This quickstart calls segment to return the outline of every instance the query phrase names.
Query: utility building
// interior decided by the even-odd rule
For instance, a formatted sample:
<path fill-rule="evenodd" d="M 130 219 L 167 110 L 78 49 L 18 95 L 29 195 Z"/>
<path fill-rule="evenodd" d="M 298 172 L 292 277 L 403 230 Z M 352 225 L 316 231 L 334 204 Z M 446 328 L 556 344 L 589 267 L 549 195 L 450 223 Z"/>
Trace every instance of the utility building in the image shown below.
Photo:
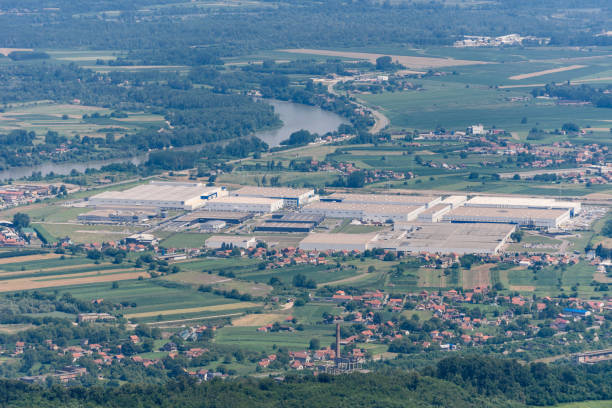
<path fill-rule="evenodd" d="M 232 236 L 228 235 L 226 236 L 218 235 L 208 238 L 205 242 L 205 247 L 212 249 L 218 249 L 224 246 L 228 247 L 249 248 L 255 247 L 257 243 L 255 237 L 245 236 Z"/>

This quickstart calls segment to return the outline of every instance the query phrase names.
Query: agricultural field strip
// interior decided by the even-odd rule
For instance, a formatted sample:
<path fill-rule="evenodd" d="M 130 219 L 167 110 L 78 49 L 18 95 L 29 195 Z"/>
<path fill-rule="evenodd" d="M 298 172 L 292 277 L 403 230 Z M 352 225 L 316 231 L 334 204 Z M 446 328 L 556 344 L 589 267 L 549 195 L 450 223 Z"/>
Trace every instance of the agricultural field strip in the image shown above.
<path fill-rule="evenodd" d="M 123 269 L 113 269 L 97 271 L 93 271 L 71 274 L 67 275 L 56 275 L 46 276 L 41 279 L 32 279 L 33 281 L 38 282 L 43 282 L 45 281 L 65 279 L 65 280 L 72 279 L 77 279 L 81 277 L 92 276 L 97 276 L 119 274 L 129 272 L 143 271 L 142 269 L 136 268 L 127 268 Z"/>
<path fill-rule="evenodd" d="M 286 49 L 281 51 L 290 53 L 309 54 L 348 58 L 361 59 L 376 63 L 377 58 L 385 56 L 390 56 L 393 60 L 398 62 L 403 65 L 412 68 L 430 68 L 456 66 L 487 64 L 492 64 L 490 62 L 471 60 L 461 60 L 449 58 L 421 57 L 367 53 L 327 50 L 305 49 Z"/>
<path fill-rule="evenodd" d="M 136 318 L 151 317 L 161 315 L 172 315 L 188 313 L 196 313 L 210 311 L 232 310 L 246 308 L 262 307 L 262 303 L 248 302 L 239 302 L 237 303 L 232 303 L 208 306 L 179 309 L 175 309 L 155 311 L 129 314 L 125 314 L 127 318 Z"/>
<path fill-rule="evenodd" d="M 34 282 L 61 279 L 71 279 L 85 276 L 104 275 L 124 272 L 129 271 L 143 271 L 140 269 L 131 267 L 123 268 L 115 268 L 109 269 L 96 269 L 84 271 L 75 271 L 73 272 L 69 271 L 65 273 L 57 273 L 43 274 L 29 273 L 30 276 L 18 276 L 13 278 L 3 279 L 4 277 L 0 275 L 0 281 L 14 281 L 26 280 Z"/>
<path fill-rule="evenodd" d="M 129 280 L 134 280 L 141 276 L 148 278 L 149 274 L 143 271 L 136 272 L 113 274 L 108 274 L 89 276 L 80 277 L 72 279 L 64 279 L 40 281 L 27 280 L 23 279 L 4 281 L 0 281 L 0 292 L 7 292 L 38 289 L 54 287 L 91 284 L 96 283 Z"/>
<path fill-rule="evenodd" d="M 22 277 L 24 278 L 44 276 L 75 274 L 82 272 L 106 271 L 114 269 L 118 269 L 116 265 L 111 264 L 101 265 L 92 265 L 87 266 L 77 265 L 65 267 L 58 267 L 46 269 L 20 271 L 4 272 L 0 272 L 0 280 L 11 279 Z"/>
<path fill-rule="evenodd" d="M 55 259 L 59 258 L 63 255 L 54 253 L 52 254 L 38 254 L 22 256 L 17 257 L 5 258 L 0 258 L 0 265 L 15 263 L 19 263 L 36 260 Z"/>
<path fill-rule="evenodd" d="M 586 67 L 586 65 L 573 65 L 569 66 L 551 69 L 534 72 L 524 74 L 516 75 L 509 77 L 509 79 L 514 80 L 521 80 L 536 77 L 542 76 L 550 74 L 574 70 Z"/>

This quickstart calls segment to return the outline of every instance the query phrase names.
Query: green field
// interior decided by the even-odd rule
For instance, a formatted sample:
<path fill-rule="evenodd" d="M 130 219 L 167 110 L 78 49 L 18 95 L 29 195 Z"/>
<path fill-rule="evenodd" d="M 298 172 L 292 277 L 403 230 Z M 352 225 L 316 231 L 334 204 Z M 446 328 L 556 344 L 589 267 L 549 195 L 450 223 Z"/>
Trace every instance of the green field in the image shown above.
<path fill-rule="evenodd" d="M 609 110 L 592 107 L 560 106 L 551 101 L 530 98 L 529 93 L 533 87 L 553 82 L 559 83 L 569 81 L 580 83 L 611 83 L 610 67 L 612 60 L 606 48 L 591 50 L 580 50 L 565 48 L 530 48 L 514 50 L 510 53 L 500 49 L 462 49 L 434 47 L 423 51 L 419 56 L 451 57 L 493 62 L 489 64 L 441 68 L 442 76 L 413 80 L 424 87 L 422 91 L 386 92 L 379 94 L 362 94 L 357 96 L 371 106 L 378 107 L 390 118 L 392 128 L 433 129 L 439 126 L 449 129 L 462 130 L 474 123 L 482 123 L 488 127 L 494 126 L 524 135 L 533 127 L 548 129 L 560 128 L 569 118 L 580 126 L 609 127 L 605 122 L 609 117 Z M 550 73 L 517 80 L 509 78 L 517 75 L 532 74 L 547 70 L 553 70 L 575 65 L 583 67 L 562 72 Z M 406 55 L 412 55 L 409 49 L 388 49 Z M 502 89 L 497 86 L 526 86 Z M 527 123 L 521 123 L 523 118 L 527 118 Z M 566 60 L 562 58 L 575 58 L 575 60 Z M 528 100 L 516 99 L 524 97 Z"/>
<path fill-rule="evenodd" d="M 0 115 L 0 130 L 6 131 L 16 129 L 22 129 L 28 131 L 34 131 L 39 137 L 36 142 L 43 142 L 43 135 L 50 131 L 54 131 L 69 138 L 76 135 L 103 138 L 107 133 L 126 134 L 151 126 L 161 126 L 165 123 L 162 116 L 147 114 L 140 112 L 129 112 L 127 118 L 95 118 L 83 119 L 83 115 L 91 115 L 95 113 L 101 115 L 108 115 L 111 111 L 105 108 L 93 106 L 86 106 L 78 104 L 61 104 L 48 101 L 38 101 L 33 103 L 9 105 Z"/>
<path fill-rule="evenodd" d="M 510 289 L 528 292 L 534 292 L 540 296 L 544 296 L 551 295 L 556 296 L 563 292 L 567 294 L 572 293 L 572 287 L 577 287 L 577 292 L 580 297 L 587 298 L 597 295 L 593 288 L 590 284 L 593 280 L 593 275 L 595 271 L 595 267 L 585 262 L 581 262 L 575 265 L 571 265 L 555 267 L 551 266 L 543 268 L 535 273 L 529 269 L 516 269 L 500 271 L 499 276 L 500 281 L 505 287 L 508 283 Z"/>
<path fill-rule="evenodd" d="M 204 246 L 205 242 L 212 234 L 192 233 L 176 233 L 165 239 L 160 242 L 160 245 L 166 248 L 200 248 Z"/>
<path fill-rule="evenodd" d="M 45 222 L 40 224 L 34 224 L 35 226 L 40 225 L 52 236 L 56 238 L 70 237 L 74 243 L 84 243 L 116 241 L 138 232 L 138 229 L 134 226 L 95 225 L 89 225 L 66 223 L 53 223 Z"/>
<path fill-rule="evenodd" d="M 272 352 L 274 345 L 288 348 L 290 350 L 303 350 L 307 348 L 311 338 L 318 338 L 322 346 L 330 345 L 334 342 L 335 328 L 333 325 L 325 326 L 312 326 L 304 325 L 304 331 L 267 333 L 257 332 L 256 328 L 252 327 L 237 327 L 227 326 L 217 330 L 215 337 L 215 343 L 223 345 L 235 345 L 252 350 L 259 351 Z"/>
<path fill-rule="evenodd" d="M 123 281 L 118 283 L 119 288 L 113 289 L 111 283 L 104 283 L 84 285 L 62 287 L 60 293 L 69 293 L 79 299 L 88 301 L 94 299 L 102 298 L 114 303 L 120 303 L 124 302 L 129 306 L 123 309 L 123 314 L 130 314 L 149 313 L 154 314 L 152 320 L 157 316 L 153 313 L 159 312 L 167 314 L 163 319 L 176 318 L 188 318 L 181 315 L 181 309 L 197 308 L 222 305 L 231 305 L 239 303 L 236 299 L 229 299 L 209 293 L 203 293 L 184 286 L 150 280 L 135 280 L 131 281 Z M 205 315 L 222 314 L 223 309 L 211 312 L 195 313 L 196 316 Z M 192 313 L 182 313 L 186 316 L 192 317 Z M 232 308 L 232 313 L 241 310 Z"/>

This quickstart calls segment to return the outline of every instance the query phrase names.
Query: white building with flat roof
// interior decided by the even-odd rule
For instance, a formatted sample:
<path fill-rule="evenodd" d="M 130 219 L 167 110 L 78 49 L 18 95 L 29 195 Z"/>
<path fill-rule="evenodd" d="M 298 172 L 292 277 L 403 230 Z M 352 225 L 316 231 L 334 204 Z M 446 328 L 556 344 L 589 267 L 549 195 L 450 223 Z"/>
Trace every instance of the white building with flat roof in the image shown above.
<path fill-rule="evenodd" d="M 303 188 L 304 189 L 281 187 L 268 187 L 246 186 L 231 192 L 231 196 L 246 197 L 254 197 L 276 199 L 283 200 L 284 206 L 296 208 L 318 199 L 313 189 Z"/>
<path fill-rule="evenodd" d="M 211 211 L 219 211 L 259 213 L 270 213 L 283 208 L 285 202 L 281 199 L 276 199 L 257 197 L 228 196 L 209 201 L 204 209 Z"/>
<path fill-rule="evenodd" d="M 348 218 L 359 219 L 366 222 L 379 222 L 384 223 L 390 221 L 408 221 L 416 219 L 419 213 L 426 208 L 422 206 L 394 205 L 384 204 L 365 204 L 338 202 L 315 202 L 302 208 L 301 212 L 305 214 L 317 214 L 332 218 Z"/>
<path fill-rule="evenodd" d="M 150 207 L 164 209 L 194 210 L 205 205 L 209 199 L 228 195 L 224 187 L 207 186 L 201 183 L 191 183 L 169 182 L 154 181 L 150 183 L 141 185 L 122 191 L 107 191 L 90 197 L 88 203 L 91 205 L 99 207 L 110 207 L 114 206 L 129 207 Z"/>
<path fill-rule="evenodd" d="M 255 247 L 257 243 L 255 237 L 249 236 L 231 236 L 215 235 L 217 236 L 212 236 L 205 241 L 205 247 L 211 249 L 218 249 L 224 247 L 236 247 L 245 249 Z"/>
<path fill-rule="evenodd" d="M 441 203 L 444 204 L 450 205 L 453 209 L 462 205 L 467 201 L 467 196 L 457 195 L 452 195 L 442 199 Z"/>
<path fill-rule="evenodd" d="M 511 235 L 516 229 L 516 225 L 508 224 L 483 224 L 461 223 L 404 223 L 394 225 L 394 231 L 405 231 L 405 235 L 401 238 L 394 249 L 398 251 L 412 253 L 420 253 L 424 252 L 444 254 L 455 253 L 460 255 L 469 253 L 480 254 L 492 254 L 499 253 Z"/>
<path fill-rule="evenodd" d="M 451 205 L 445 204 L 438 204 L 426 209 L 418 214 L 417 221 L 422 222 L 439 222 L 444 214 L 448 213 L 451 209 Z"/>
<path fill-rule="evenodd" d="M 516 224 L 527 227 L 546 228 L 555 228 L 564 222 L 570 219 L 570 209 L 545 209 L 523 208 L 472 207 L 464 207 L 454 209 L 442 217 L 443 221 L 458 222 L 483 223 L 497 223 Z"/>
<path fill-rule="evenodd" d="M 581 209 L 581 202 L 562 201 L 553 199 L 524 197 L 508 196 L 475 196 L 464 204 L 467 207 L 480 207 L 503 208 L 515 208 L 538 209 L 570 210 L 570 215 L 574 216 L 580 213 Z"/>
<path fill-rule="evenodd" d="M 306 251 L 357 251 L 362 252 L 370 248 L 370 243 L 377 237 L 378 233 L 356 234 L 332 233 L 311 233 L 299 243 L 299 248 Z"/>
<path fill-rule="evenodd" d="M 429 196 L 398 194 L 360 194 L 338 193 L 334 193 L 330 195 L 320 197 L 320 201 L 331 202 L 336 202 L 350 204 L 367 204 L 390 205 L 417 206 L 425 206 L 426 208 L 438 204 L 441 200 L 441 196 Z"/>

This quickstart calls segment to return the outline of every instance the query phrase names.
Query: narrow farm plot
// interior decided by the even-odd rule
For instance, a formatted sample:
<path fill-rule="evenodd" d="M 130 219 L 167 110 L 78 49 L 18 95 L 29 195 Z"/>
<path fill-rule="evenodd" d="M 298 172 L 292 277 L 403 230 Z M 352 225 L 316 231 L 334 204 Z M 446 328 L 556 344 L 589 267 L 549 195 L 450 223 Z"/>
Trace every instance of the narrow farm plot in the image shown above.
<path fill-rule="evenodd" d="M 223 311 L 250 308 L 261 307 L 262 303 L 246 302 L 235 303 L 191 308 L 165 310 L 128 314 L 125 316 L 129 318 L 141 318 L 148 317 L 173 315 L 194 313 Z"/>
<path fill-rule="evenodd" d="M 250 314 L 242 316 L 237 318 L 232 321 L 232 325 L 238 327 L 259 327 L 274 323 L 275 322 L 282 322 L 287 318 L 288 314 L 274 313 L 268 313 L 264 314 Z"/>
<path fill-rule="evenodd" d="M 385 56 L 390 56 L 394 62 L 398 62 L 407 67 L 417 69 L 458 66 L 484 64 L 489 64 L 489 62 L 482 61 L 462 60 L 450 58 L 419 57 L 415 56 L 390 55 L 384 54 L 354 52 L 327 50 L 305 49 L 287 49 L 281 51 L 292 53 L 329 56 L 347 58 L 367 60 L 376 64 L 376 59 Z"/>
<path fill-rule="evenodd" d="M 429 269 L 423 268 L 419 270 L 418 278 L 418 287 L 431 287 L 442 288 L 447 286 L 446 282 L 446 278 L 442 269 Z"/>
<path fill-rule="evenodd" d="M 511 76 L 509 79 L 514 80 L 520 80 L 552 74 L 556 73 L 569 71 L 587 67 L 584 65 L 570 65 L 572 66 L 561 67 L 553 69 L 545 70 L 534 72 L 518 75 Z"/>
<path fill-rule="evenodd" d="M 0 283 L 0 292 L 8 292 L 46 288 L 88 284 L 138 279 L 140 277 L 146 278 L 150 275 L 144 271 L 137 271 L 135 272 L 119 273 L 103 274 L 99 274 L 67 278 L 64 276 L 53 279 L 38 280 L 29 278 L 27 279 L 17 279 L 2 281 Z"/>
<path fill-rule="evenodd" d="M 38 260 L 55 259 L 59 258 L 63 255 L 52 253 L 42 254 L 29 255 L 17 257 L 4 258 L 0 258 L 0 265 L 15 263 L 21 262 L 25 262 Z"/>
<path fill-rule="evenodd" d="M 485 264 L 473 267 L 468 270 L 463 270 L 462 277 L 462 284 L 464 289 L 473 289 L 478 287 L 483 288 L 489 287 L 491 285 L 490 270 L 494 264 Z"/>

